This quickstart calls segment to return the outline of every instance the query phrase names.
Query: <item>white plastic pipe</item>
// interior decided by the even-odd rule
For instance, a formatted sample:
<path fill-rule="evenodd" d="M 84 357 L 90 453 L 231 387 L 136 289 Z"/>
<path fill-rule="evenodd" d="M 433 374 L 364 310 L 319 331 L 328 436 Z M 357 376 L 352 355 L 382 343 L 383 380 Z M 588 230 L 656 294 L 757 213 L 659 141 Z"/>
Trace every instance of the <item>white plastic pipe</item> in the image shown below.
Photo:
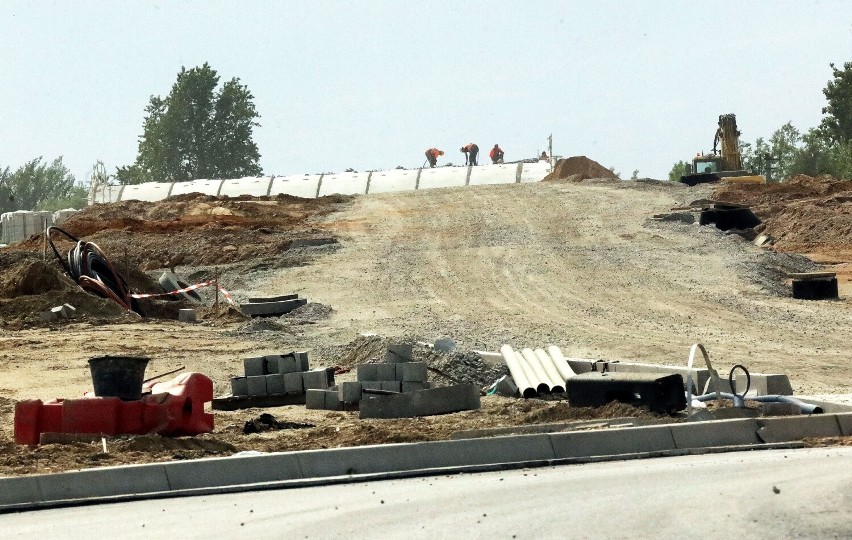
<path fill-rule="evenodd" d="M 523 365 L 518 363 L 515 352 L 510 345 L 503 345 L 500 350 L 504 360 L 522 396 L 525 398 L 535 397 L 537 393 L 536 389 L 530 383 Z"/>
<path fill-rule="evenodd" d="M 531 387 L 536 388 L 536 394 L 538 394 L 538 389 L 539 383 L 537 379 L 536 375 L 531 365 L 524 358 L 519 351 L 513 351 L 514 356 L 517 362 L 522 368 L 527 378 L 527 380 Z"/>
<path fill-rule="evenodd" d="M 539 360 L 531 348 L 523 348 L 521 354 L 526 361 L 531 366 L 536 379 L 530 382 L 536 384 L 536 389 L 540 392 L 550 393 L 552 390 L 552 382 L 545 371 Z"/>
<path fill-rule="evenodd" d="M 576 375 L 561 352 L 560 348 L 554 345 L 548 346 L 548 351 L 563 381 L 564 381 Z"/>
<path fill-rule="evenodd" d="M 549 355 L 542 348 L 536 348 L 534 352 L 549 378 L 551 382 L 551 392 L 556 393 L 565 393 L 565 381 L 561 379 L 561 376 Z"/>

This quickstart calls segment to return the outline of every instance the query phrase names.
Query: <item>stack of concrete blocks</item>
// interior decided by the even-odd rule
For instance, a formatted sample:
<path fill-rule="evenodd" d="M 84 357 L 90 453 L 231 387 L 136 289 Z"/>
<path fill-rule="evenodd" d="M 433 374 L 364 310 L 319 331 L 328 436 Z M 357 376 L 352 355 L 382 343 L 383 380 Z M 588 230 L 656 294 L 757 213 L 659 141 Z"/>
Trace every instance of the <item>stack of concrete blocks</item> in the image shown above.
<path fill-rule="evenodd" d="M 49 226 L 53 225 L 53 213 L 48 211 L 27 211 L 22 210 L 18 211 L 0 214 L 0 230 L 2 230 L 2 236 L 0 236 L 0 243 L 9 244 L 21 241 L 26 239 L 33 235 L 42 233 Z"/>
<path fill-rule="evenodd" d="M 306 409 L 322 409 L 338 411 L 345 410 L 357 410 L 362 399 L 381 397 L 380 395 L 363 392 L 367 390 L 374 390 L 397 393 L 413 392 L 430 388 L 426 363 L 412 361 L 412 345 L 390 345 L 387 350 L 384 363 L 356 365 L 357 381 L 341 383 L 335 388 L 306 392 Z"/>
<path fill-rule="evenodd" d="M 233 377 L 231 381 L 232 395 L 242 397 L 259 397 L 289 394 L 293 395 L 304 394 L 310 389 L 325 389 L 334 385 L 333 376 L 326 368 L 310 370 L 307 352 L 292 352 L 286 354 L 255 357 L 244 359 L 244 376 Z"/>

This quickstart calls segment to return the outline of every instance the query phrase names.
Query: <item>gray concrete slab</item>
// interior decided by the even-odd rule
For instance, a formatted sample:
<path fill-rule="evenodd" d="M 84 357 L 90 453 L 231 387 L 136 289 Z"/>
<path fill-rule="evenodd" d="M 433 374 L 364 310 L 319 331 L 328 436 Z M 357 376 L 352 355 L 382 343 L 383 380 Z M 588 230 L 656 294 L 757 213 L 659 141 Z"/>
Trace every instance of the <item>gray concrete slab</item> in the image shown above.
<path fill-rule="evenodd" d="M 247 376 L 259 376 L 268 374 L 266 357 L 256 357 L 246 358 L 243 360 L 244 368 L 244 374 Z"/>
<path fill-rule="evenodd" d="M 680 449 L 712 447 L 717 446 L 757 444 L 761 442 L 756 433 L 759 427 L 756 419 L 737 419 L 735 420 L 720 420 L 674 424 L 670 426 L 676 446 Z"/>
<path fill-rule="evenodd" d="M 325 390 L 321 389 L 307 389 L 305 393 L 305 405 L 307 409 L 324 409 L 326 400 L 325 395 Z"/>
<path fill-rule="evenodd" d="M 571 458 L 583 456 L 598 456 L 675 450 L 675 441 L 667 425 L 662 426 L 644 426 L 619 429 L 549 434 L 556 458 Z"/>
<path fill-rule="evenodd" d="M 4 505 L 22 504 L 37 501 L 43 500 L 39 486 L 37 476 L 24 476 L 20 477 L 2 478 L 2 489 L 0 489 L 0 508 Z"/>
<path fill-rule="evenodd" d="M 243 314 L 251 317 L 266 316 L 277 316 L 285 314 L 307 304 L 307 299 L 295 299 L 275 302 L 251 303 L 240 304 L 240 309 Z"/>
<path fill-rule="evenodd" d="M 837 420 L 843 436 L 852 436 L 852 413 L 839 413 L 834 415 Z"/>
<path fill-rule="evenodd" d="M 354 381 L 348 381 L 346 382 L 342 382 L 339 386 L 338 397 L 340 401 L 349 404 L 355 403 L 361 400 L 362 385 L 360 382 Z"/>
<path fill-rule="evenodd" d="M 248 393 L 249 396 L 263 396 L 268 395 L 266 383 L 266 375 L 262 375 L 258 376 L 246 376 Z"/>
<path fill-rule="evenodd" d="M 303 386 L 305 390 L 312 389 L 326 389 L 330 386 L 328 382 L 328 378 L 325 369 L 316 369 L 302 372 L 301 373 L 303 381 Z"/>
<path fill-rule="evenodd" d="M 267 358 L 270 362 L 269 368 L 271 372 L 273 371 L 280 374 L 286 374 L 301 371 L 300 364 L 293 355 L 275 355 L 273 364 L 272 357 L 267 356 Z"/>
<path fill-rule="evenodd" d="M 304 389 L 302 372 L 293 372 L 289 373 L 286 373 L 282 375 L 284 382 L 284 391 L 289 394 L 299 394 L 304 393 Z"/>
<path fill-rule="evenodd" d="M 377 364 L 360 364 L 356 366 L 356 374 L 357 380 L 362 382 L 367 381 L 378 381 L 378 373 Z"/>
<path fill-rule="evenodd" d="M 122 467 L 95 469 L 36 476 L 42 500 L 65 500 L 86 497 L 99 497 L 121 495 L 127 493 L 143 493 L 173 490 L 167 478 L 163 464 L 147 464 Z"/>
<path fill-rule="evenodd" d="M 266 375 L 266 382 L 267 394 L 274 395 L 282 394 L 286 393 L 284 379 L 282 374 L 274 374 Z"/>
<path fill-rule="evenodd" d="M 376 364 L 376 380 L 387 381 L 396 381 L 396 364 L 392 363 L 385 363 L 383 364 Z"/>
<path fill-rule="evenodd" d="M 757 435 L 762 442 L 773 443 L 801 440 L 805 438 L 828 437 L 842 436 L 841 428 L 835 415 L 824 414 L 822 415 L 799 416 L 791 417 L 763 418 L 757 420 L 758 426 Z"/>
<path fill-rule="evenodd" d="M 325 390 L 325 402 L 324 409 L 334 411 L 339 411 L 343 410 L 343 402 L 339 398 L 339 390 Z"/>
<path fill-rule="evenodd" d="M 248 396 L 248 385 L 246 377 L 242 376 L 243 377 L 231 377 L 231 391 L 232 395 L 237 396 Z"/>
<path fill-rule="evenodd" d="M 476 409 L 480 408 L 480 396 L 478 387 L 471 384 L 464 384 L 381 397 L 362 401 L 360 411 L 360 418 L 401 418 L 442 414 L 464 410 Z"/>
<path fill-rule="evenodd" d="M 428 372 L 426 363 L 419 362 L 396 363 L 396 372 L 397 380 L 405 382 L 424 382 L 428 380 Z"/>
<path fill-rule="evenodd" d="M 307 351 L 296 351 L 292 353 L 295 357 L 299 366 L 299 371 L 307 371 L 310 369 L 309 364 L 309 357 Z"/>

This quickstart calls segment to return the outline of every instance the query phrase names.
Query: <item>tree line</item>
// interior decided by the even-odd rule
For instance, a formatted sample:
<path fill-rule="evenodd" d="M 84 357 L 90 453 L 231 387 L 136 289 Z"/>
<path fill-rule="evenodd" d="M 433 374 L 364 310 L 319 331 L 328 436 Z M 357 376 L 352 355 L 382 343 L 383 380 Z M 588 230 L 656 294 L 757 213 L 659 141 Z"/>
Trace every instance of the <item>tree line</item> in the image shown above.
<path fill-rule="evenodd" d="M 828 103 L 822 110 L 823 118 L 820 124 L 802 132 L 788 121 L 767 138 L 759 137 L 752 143 L 741 141 L 740 146 L 744 169 L 779 180 L 799 174 L 812 176 L 827 174 L 839 178 L 852 178 L 852 62 L 846 62 L 842 69 L 831 63 L 832 77 L 822 91 Z M 674 164 L 669 174 L 669 179 L 676 182 L 685 172 L 687 162 L 681 161 Z"/>

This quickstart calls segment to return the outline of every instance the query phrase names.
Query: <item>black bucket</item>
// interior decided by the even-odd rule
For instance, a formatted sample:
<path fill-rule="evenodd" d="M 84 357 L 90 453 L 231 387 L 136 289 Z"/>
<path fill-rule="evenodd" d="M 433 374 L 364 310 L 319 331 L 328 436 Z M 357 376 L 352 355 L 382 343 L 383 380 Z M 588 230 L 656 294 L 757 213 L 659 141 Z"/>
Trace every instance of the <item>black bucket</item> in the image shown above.
<path fill-rule="evenodd" d="M 144 374 L 149 358 L 145 357 L 103 356 L 89 359 L 89 363 L 95 395 L 101 397 L 117 397 L 127 401 L 140 399 L 141 397 Z"/>

